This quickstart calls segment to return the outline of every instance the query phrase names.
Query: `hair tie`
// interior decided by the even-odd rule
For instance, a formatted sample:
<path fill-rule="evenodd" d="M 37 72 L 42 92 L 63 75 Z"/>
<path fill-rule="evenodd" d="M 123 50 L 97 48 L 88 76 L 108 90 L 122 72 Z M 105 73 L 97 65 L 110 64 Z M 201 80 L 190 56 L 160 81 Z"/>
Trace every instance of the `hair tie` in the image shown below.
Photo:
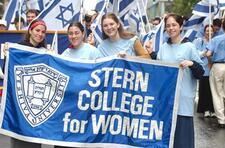
<path fill-rule="evenodd" d="M 36 26 L 41 25 L 42 25 L 46 28 L 47 28 L 45 22 L 41 20 L 40 20 L 36 22 L 35 22 L 32 24 L 31 25 L 29 28 L 31 30 L 33 30 Z"/>

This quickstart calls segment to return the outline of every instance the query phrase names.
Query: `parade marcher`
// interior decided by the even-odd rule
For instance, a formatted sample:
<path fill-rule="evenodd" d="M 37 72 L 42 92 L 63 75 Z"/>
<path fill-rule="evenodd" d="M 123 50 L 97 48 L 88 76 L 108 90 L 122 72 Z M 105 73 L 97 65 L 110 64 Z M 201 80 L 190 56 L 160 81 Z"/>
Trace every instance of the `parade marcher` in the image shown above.
<path fill-rule="evenodd" d="M 213 23 L 212 26 L 213 24 L 213 28 L 214 32 L 213 37 L 223 34 L 223 29 L 221 28 L 222 22 L 222 20 L 218 18 L 217 18 L 213 20 Z M 196 35 L 196 38 L 204 37 L 204 29 L 205 25 L 204 21 L 201 27 L 200 27 Z"/>
<path fill-rule="evenodd" d="M 67 31 L 68 35 L 68 40 L 69 38 L 70 43 L 69 47 L 62 53 L 63 56 L 75 59 L 82 59 L 93 60 L 99 57 L 100 54 L 97 48 L 89 44 L 84 42 L 85 34 L 84 26 L 79 22 L 72 22 L 69 26 Z M 63 148 L 65 147 L 59 146 L 55 146 L 55 148 Z"/>
<path fill-rule="evenodd" d="M 175 14 L 168 14 L 165 19 L 165 27 L 169 37 L 168 41 L 163 44 L 159 50 L 157 55 L 157 59 L 168 62 L 173 63 L 178 63 L 182 68 L 184 73 L 183 78 L 181 82 L 180 95 L 179 99 L 178 112 L 174 141 L 174 148 L 194 148 L 194 125 L 193 121 L 194 109 L 194 102 L 196 91 L 197 82 L 196 78 L 200 78 L 204 74 L 204 70 L 200 63 L 202 64 L 200 57 L 193 43 L 187 41 L 186 39 L 182 40 L 181 33 L 182 29 L 183 21 L 182 17 Z"/>
<path fill-rule="evenodd" d="M 213 64 L 211 69 L 209 78 L 210 82 L 210 86 L 212 94 L 213 99 L 213 103 L 216 116 L 218 119 L 218 124 L 220 128 L 225 128 L 225 105 L 224 101 L 225 97 L 225 33 L 224 34 L 214 37 L 207 47 L 208 51 L 207 50 L 207 55 L 210 59 L 211 56 L 211 60 Z M 223 30 L 225 31 L 225 21 L 223 21 L 222 26 Z"/>
<path fill-rule="evenodd" d="M 91 10 L 87 12 L 84 17 L 84 22 L 85 34 L 86 38 L 85 36 L 86 39 L 90 34 L 91 32 L 92 34 L 91 25 L 98 14 L 96 11 L 92 10 Z"/>
<path fill-rule="evenodd" d="M 42 20 L 33 20 L 28 29 L 28 31 L 25 37 L 25 40 L 19 43 L 20 44 L 32 47 L 46 49 L 46 44 L 45 40 L 47 27 L 44 21 Z"/>
<path fill-rule="evenodd" d="M 118 55 L 125 56 L 127 53 L 127 55 L 144 57 L 145 58 L 150 58 L 150 57 L 147 51 L 143 48 L 141 43 L 137 36 L 136 36 L 133 34 L 124 30 L 122 25 L 117 17 L 114 13 L 106 13 L 106 14 L 102 16 L 101 23 L 103 34 L 103 42 L 99 44 L 98 48 L 100 51 L 103 57 L 114 55 Z"/>
<path fill-rule="evenodd" d="M 16 17 L 14 20 L 13 24 L 15 25 L 15 29 L 18 30 L 23 30 L 24 28 L 25 22 L 23 18 L 21 17 L 19 21 L 19 17 Z"/>
<path fill-rule="evenodd" d="M 161 20 L 161 18 L 159 17 L 155 17 L 152 21 L 152 23 L 151 24 L 153 25 L 153 29 L 154 31 L 157 27 L 156 26 L 160 24 Z"/>
<path fill-rule="evenodd" d="M 222 26 L 222 20 L 218 18 L 214 19 L 213 22 L 214 33 L 213 37 L 215 37 L 219 35 L 222 35 L 224 32 L 221 26 Z"/>
<path fill-rule="evenodd" d="M 45 40 L 46 32 L 47 28 L 45 22 L 41 20 L 33 20 L 29 27 L 26 35 L 24 41 L 20 42 L 19 44 L 27 46 L 32 47 L 38 48 L 38 50 L 45 51 L 46 49 L 46 45 Z M 12 138 L 11 141 L 11 148 L 41 148 L 41 144 L 28 142 L 19 140 Z"/>
<path fill-rule="evenodd" d="M 214 111 L 212 99 L 212 96 L 209 83 L 209 70 L 210 72 L 208 60 L 206 56 L 206 52 L 207 52 L 206 46 L 208 45 L 210 38 L 212 38 L 213 34 L 213 26 L 207 25 L 204 28 L 204 37 L 202 38 L 198 38 L 193 42 L 195 45 L 204 64 L 204 66 L 203 66 L 205 71 L 204 76 L 199 81 L 199 98 L 198 102 L 197 111 L 199 113 L 204 113 L 204 117 L 210 117 L 214 115 Z"/>
<path fill-rule="evenodd" d="M 26 13 L 26 16 L 27 26 L 38 16 L 39 12 L 38 10 L 34 9 L 28 9 Z"/>
<path fill-rule="evenodd" d="M 68 38 L 70 42 L 70 44 L 68 48 L 61 54 L 64 55 L 64 56 L 76 59 L 89 59 L 89 60 L 98 58 L 99 54 L 100 56 L 98 49 L 95 47 L 89 44 L 84 42 L 85 35 L 85 31 L 83 25 L 79 22 L 74 22 L 70 24 L 68 28 Z"/>

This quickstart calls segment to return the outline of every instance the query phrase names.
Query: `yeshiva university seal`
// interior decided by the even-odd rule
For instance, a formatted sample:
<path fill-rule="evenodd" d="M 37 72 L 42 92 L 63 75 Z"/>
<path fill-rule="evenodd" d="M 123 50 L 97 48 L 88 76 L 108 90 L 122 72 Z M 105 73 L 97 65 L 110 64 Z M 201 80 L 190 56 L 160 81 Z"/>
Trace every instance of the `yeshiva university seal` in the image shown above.
<path fill-rule="evenodd" d="M 66 87 L 69 80 L 68 76 L 60 72 L 55 69 L 44 64 L 34 64 L 36 65 L 14 66 L 15 83 L 17 100 L 20 108 L 25 118 L 29 123 L 33 127 L 37 126 L 41 124 L 46 121 L 50 117 L 51 117 L 60 105 L 63 99 Z"/>

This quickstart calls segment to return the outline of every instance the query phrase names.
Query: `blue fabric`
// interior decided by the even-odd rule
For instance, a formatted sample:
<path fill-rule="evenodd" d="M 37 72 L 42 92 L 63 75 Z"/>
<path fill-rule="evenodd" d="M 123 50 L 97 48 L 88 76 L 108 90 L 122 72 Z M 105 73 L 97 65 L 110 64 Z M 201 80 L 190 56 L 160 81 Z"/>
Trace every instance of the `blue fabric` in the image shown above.
<path fill-rule="evenodd" d="M 110 56 L 115 55 L 117 55 L 120 51 L 124 51 L 129 55 L 135 56 L 134 45 L 135 41 L 139 38 L 136 36 L 134 37 L 130 39 L 123 39 L 121 38 L 116 41 L 112 41 L 109 39 L 107 39 L 103 40 L 103 42 L 99 44 L 98 48 L 102 55 L 102 57 Z"/>
<path fill-rule="evenodd" d="M 214 37 L 224 34 L 224 32 L 222 28 L 220 28 L 220 30 L 216 32 L 215 31 L 213 36 Z"/>
<path fill-rule="evenodd" d="M 194 128 L 193 117 L 179 116 L 178 114 L 177 119 L 177 121 L 175 133 L 174 144 L 174 148 L 193 148 L 195 147 L 194 136 Z"/>
<path fill-rule="evenodd" d="M 197 35 L 196 33 L 196 38 L 203 38 L 204 36 L 204 26 L 202 24 L 198 30 Z"/>
<path fill-rule="evenodd" d="M 225 62 L 225 34 L 218 36 L 212 39 L 210 43 L 207 47 L 207 49 L 208 49 L 213 52 L 212 61 L 213 62 Z"/>
<path fill-rule="evenodd" d="M 22 135 L 29 141 L 46 143 L 46 139 L 49 144 L 65 144 L 75 147 L 79 143 L 90 145 L 94 142 L 96 147 L 101 147 L 105 144 L 112 145 L 116 147 L 127 145 L 138 147 L 155 147 L 164 148 L 169 147 L 172 137 L 173 132 L 171 126 L 175 124 L 173 122 L 176 115 L 174 104 L 178 81 L 179 68 L 155 63 L 145 62 L 129 59 L 110 59 L 100 62 L 75 62 L 64 59 L 63 56 L 55 56 L 38 52 L 29 51 L 26 46 L 16 44 L 13 46 L 9 43 L 9 59 L 6 60 L 6 79 L 8 80 L 5 86 L 5 94 L 1 101 L 2 105 L 0 115 L 0 128 L 9 131 L 10 136 L 17 138 Z"/>
<path fill-rule="evenodd" d="M 209 43 L 203 40 L 205 39 L 201 38 L 198 38 L 192 42 L 195 44 L 195 45 L 198 51 L 202 61 L 203 61 L 204 65 L 203 63 L 203 67 L 205 71 L 204 76 L 209 76 L 209 72 L 210 72 L 208 65 L 208 61 L 207 57 L 205 57 L 201 55 L 203 51 L 204 52 L 208 51 L 207 50 L 206 47 L 208 44 Z"/>
<path fill-rule="evenodd" d="M 68 48 L 62 53 L 62 55 L 68 57 L 76 59 L 87 59 L 92 60 L 98 58 L 100 55 L 100 53 L 97 48 L 87 43 L 82 43 L 79 48 L 76 49 Z"/>
<path fill-rule="evenodd" d="M 179 63 L 184 60 L 193 60 L 201 64 L 203 64 L 197 51 L 195 45 L 189 42 L 185 42 L 187 43 L 177 44 L 173 44 L 171 45 L 167 43 L 164 43 L 162 47 L 159 51 L 157 57 L 157 59 L 171 63 Z M 184 73 L 182 82 L 180 90 L 180 96 L 178 113 L 179 115 L 188 116 L 193 116 L 194 112 L 194 97 L 195 99 L 197 81 L 193 76 L 191 71 L 190 68 L 185 68 L 183 71 Z"/>

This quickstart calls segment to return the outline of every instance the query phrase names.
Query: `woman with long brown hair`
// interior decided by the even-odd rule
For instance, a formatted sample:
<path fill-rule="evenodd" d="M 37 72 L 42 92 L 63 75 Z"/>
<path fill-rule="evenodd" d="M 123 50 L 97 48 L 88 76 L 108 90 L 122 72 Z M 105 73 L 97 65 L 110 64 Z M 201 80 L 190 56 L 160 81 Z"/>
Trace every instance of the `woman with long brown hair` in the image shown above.
<path fill-rule="evenodd" d="M 125 55 L 138 56 L 146 58 L 150 58 L 150 57 L 148 53 L 142 46 L 140 41 L 137 36 L 136 36 L 132 33 L 128 32 L 124 30 L 122 25 L 117 17 L 114 13 L 106 13 L 106 14 L 102 16 L 101 23 L 103 35 L 103 42 L 99 44 L 98 48 L 100 51 L 103 57 L 113 55 L 117 55 L 122 53 Z"/>

